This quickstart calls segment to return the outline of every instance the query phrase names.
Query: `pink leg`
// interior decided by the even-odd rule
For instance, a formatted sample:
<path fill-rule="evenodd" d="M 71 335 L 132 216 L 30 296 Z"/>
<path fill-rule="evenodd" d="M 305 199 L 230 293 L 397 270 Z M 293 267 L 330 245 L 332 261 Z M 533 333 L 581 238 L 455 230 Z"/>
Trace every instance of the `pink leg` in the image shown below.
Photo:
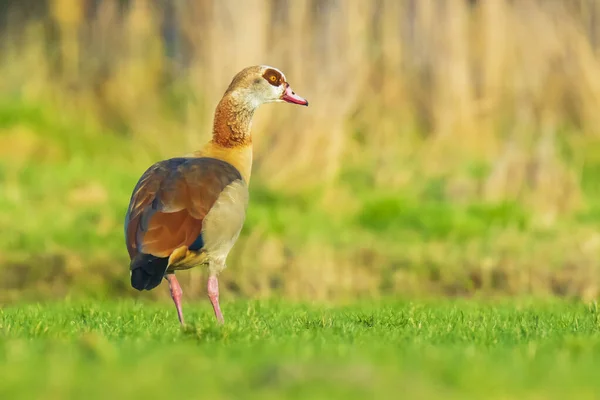
<path fill-rule="evenodd" d="M 166 275 L 165 277 L 169 283 L 170 293 L 176 307 L 179 320 L 181 325 L 185 325 L 182 311 L 181 300 L 183 292 L 179 283 L 175 275 L 171 273 Z"/>
<path fill-rule="evenodd" d="M 219 294 L 218 281 L 216 276 L 210 276 L 208 279 L 207 292 L 208 290 L 208 296 L 212 304 L 216 318 L 219 324 L 223 324 L 224 320 L 219 304 Z"/>

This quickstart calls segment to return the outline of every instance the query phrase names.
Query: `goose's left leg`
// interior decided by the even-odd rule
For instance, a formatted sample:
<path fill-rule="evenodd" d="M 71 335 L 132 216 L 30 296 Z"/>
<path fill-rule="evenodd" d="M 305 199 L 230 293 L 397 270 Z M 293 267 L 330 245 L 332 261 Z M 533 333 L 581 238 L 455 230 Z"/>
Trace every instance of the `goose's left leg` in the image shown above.
<path fill-rule="evenodd" d="M 165 275 L 165 277 L 169 284 L 170 293 L 177 310 L 178 317 L 181 325 L 185 325 L 184 319 L 182 311 L 181 300 L 183 292 L 179 283 L 174 273 L 169 273 Z"/>

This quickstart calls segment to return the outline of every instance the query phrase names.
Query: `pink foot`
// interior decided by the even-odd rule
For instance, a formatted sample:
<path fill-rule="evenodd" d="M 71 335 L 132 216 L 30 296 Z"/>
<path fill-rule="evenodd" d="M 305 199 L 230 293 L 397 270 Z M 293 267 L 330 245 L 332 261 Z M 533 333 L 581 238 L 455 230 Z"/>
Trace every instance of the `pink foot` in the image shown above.
<path fill-rule="evenodd" d="M 210 276 L 208 280 L 208 284 L 207 286 L 208 296 L 211 302 L 217 320 L 219 324 L 223 324 L 224 320 L 219 304 L 219 292 L 218 281 L 216 276 Z"/>
<path fill-rule="evenodd" d="M 181 300 L 183 292 L 179 283 L 175 275 L 173 274 L 168 274 L 164 277 L 168 280 L 171 296 L 176 307 L 179 320 L 181 325 L 185 325 L 184 319 L 182 311 Z"/>

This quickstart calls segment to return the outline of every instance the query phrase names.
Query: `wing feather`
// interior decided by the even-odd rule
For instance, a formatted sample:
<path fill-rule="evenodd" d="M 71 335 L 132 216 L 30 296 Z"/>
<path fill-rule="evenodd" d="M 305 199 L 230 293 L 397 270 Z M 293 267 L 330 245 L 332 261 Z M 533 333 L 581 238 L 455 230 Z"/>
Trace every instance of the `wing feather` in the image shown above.
<path fill-rule="evenodd" d="M 150 254 L 159 257 L 168 257 L 177 247 L 190 246 L 194 243 L 201 243 L 202 222 L 224 188 L 234 181 L 243 179 L 238 170 L 229 163 L 211 158 L 176 158 L 156 163 L 143 174 L 133 192 L 125 221 L 125 236 L 129 254 L 132 259 L 139 253 Z"/>

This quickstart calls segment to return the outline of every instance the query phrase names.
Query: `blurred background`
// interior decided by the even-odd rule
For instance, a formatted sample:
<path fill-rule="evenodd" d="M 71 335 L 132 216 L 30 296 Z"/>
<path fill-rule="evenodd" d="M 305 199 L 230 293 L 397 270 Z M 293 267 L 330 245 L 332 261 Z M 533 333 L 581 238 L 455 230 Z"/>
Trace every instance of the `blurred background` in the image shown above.
<path fill-rule="evenodd" d="M 260 109 L 253 124 L 255 161 L 247 223 L 221 277 L 225 298 L 278 296 L 292 299 L 341 300 L 385 296 L 564 296 L 590 299 L 598 297 L 600 244 L 600 4 L 594 0 L 244 0 L 0 0 L 0 302 L 86 296 L 137 296 L 129 286 L 128 259 L 123 237 L 123 220 L 134 183 L 155 160 L 187 154 L 209 140 L 214 108 L 235 73 L 251 64 L 268 64 L 282 69 L 296 92 L 310 100 L 310 108 L 268 104 Z M 197 269 L 179 274 L 187 298 L 204 296 L 205 271 Z M 166 287 L 140 296 L 168 299 Z"/>

